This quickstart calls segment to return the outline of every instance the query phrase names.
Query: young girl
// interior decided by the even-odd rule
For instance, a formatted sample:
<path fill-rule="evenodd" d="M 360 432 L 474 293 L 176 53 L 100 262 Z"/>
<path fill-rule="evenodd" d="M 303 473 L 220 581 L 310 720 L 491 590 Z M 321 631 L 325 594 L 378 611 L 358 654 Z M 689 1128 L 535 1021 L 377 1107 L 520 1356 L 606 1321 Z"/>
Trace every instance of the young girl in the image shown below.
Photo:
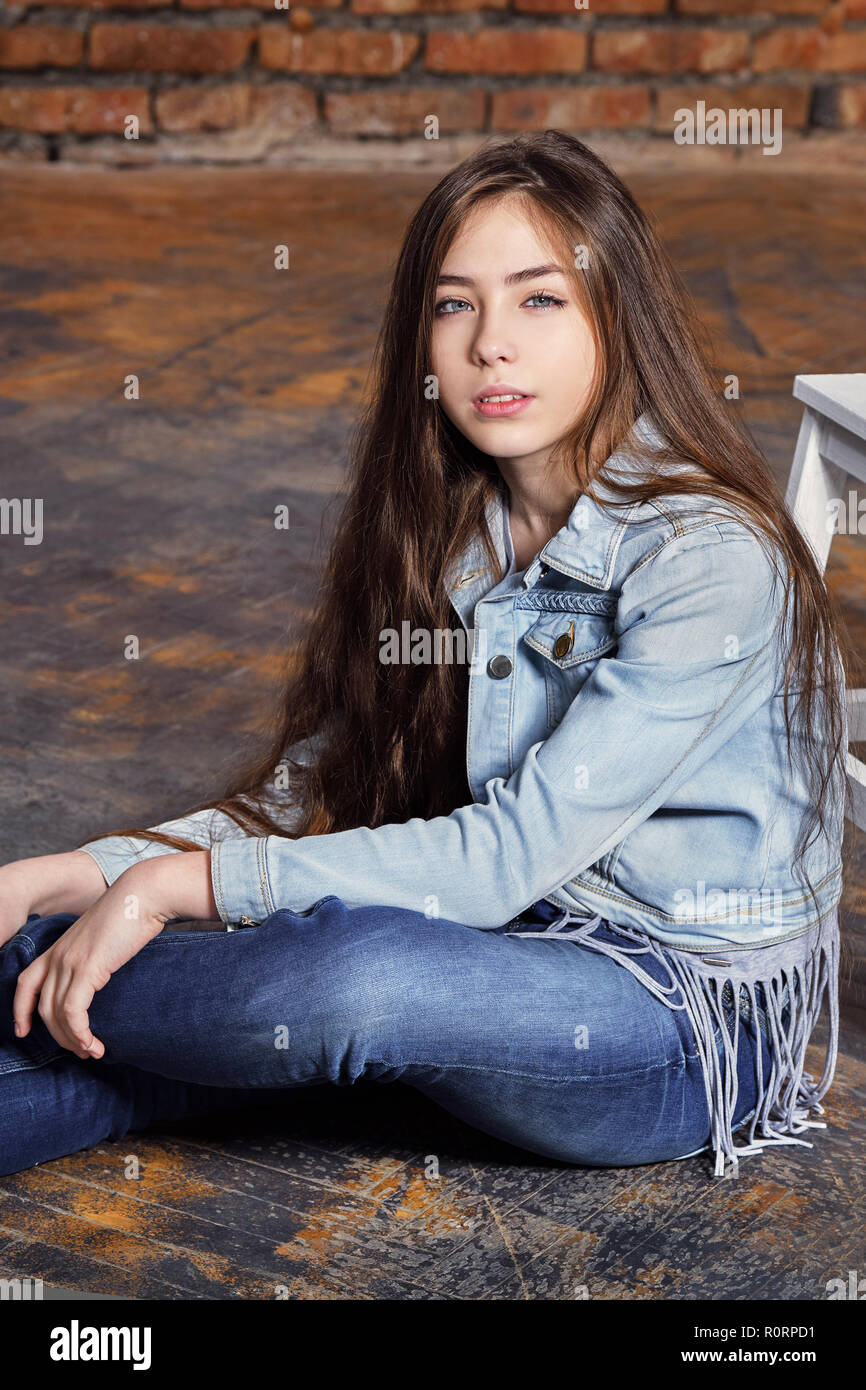
<path fill-rule="evenodd" d="M 272 746 L 215 801 L 163 826 L 106 833 L 74 851 L 6 865 L 0 880 L 0 1172 L 5 1173 L 207 1107 L 289 1099 L 291 1087 L 369 1079 L 406 1081 L 473 1126 L 538 1154 L 586 1165 L 634 1165 L 714 1150 L 715 1172 L 770 1143 L 804 1143 L 835 1070 L 848 648 L 811 553 L 693 334 L 680 285 L 647 220 L 617 176 L 578 140 L 552 130 L 481 148 L 440 181 L 413 216 L 396 266 L 344 508 L 318 607 L 286 684 Z M 806 1046 L 826 995 L 831 1017 L 825 1069 L 817 1082 L 803 1070 Z M 209 919 L 214 930 L 162 930 L 173 919 Z"/>

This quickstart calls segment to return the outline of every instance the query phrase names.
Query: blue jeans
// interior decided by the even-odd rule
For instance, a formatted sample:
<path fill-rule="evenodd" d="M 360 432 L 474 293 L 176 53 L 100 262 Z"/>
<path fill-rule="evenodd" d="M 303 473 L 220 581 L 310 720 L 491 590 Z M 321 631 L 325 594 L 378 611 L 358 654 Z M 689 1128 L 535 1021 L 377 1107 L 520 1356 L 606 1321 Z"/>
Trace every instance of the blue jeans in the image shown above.
<path fill-rule="evenodd" d="M 14 1037 L 11 1005 L 18 973 L 77 920 L 73 913 L 31 918 L 0 950 L 0 1171 L 3 1175 L 193 1113 L 263 1102 L 290 1105 L 289 1089 L 319 1084 L 350 1085 L 360 1078 L 408 1083 L 469 1125 L 537 1154 L 579 1165 L 622 1166 L 687 1156 L 709 1146 L 709 1111 L 690 1021 L 684 1011 L 672 1011 L 617 962 L 573 940 L 508 936 L 512 923 L 486 931 L 394 907 L 348 909 L 338 897 L 328 895 L 304 915 L 281 909 L 253 929 L 161 932 L 113 976 L 88 1009 L 91 1028 L 107 1049 L 102 1060 L 81 1060 L 54 1040 L 35 1011 L 27 1039 Z M 755 1113 L 755 1024 L 741 1021 L 738 1101 L 734 1119 L 738 1125 Z M 520 917 L 520 929 L 542 931 L 556 910 L 541 902 Z M 658 962 L 644 957 L 646 968 L 668 983 Z"/>

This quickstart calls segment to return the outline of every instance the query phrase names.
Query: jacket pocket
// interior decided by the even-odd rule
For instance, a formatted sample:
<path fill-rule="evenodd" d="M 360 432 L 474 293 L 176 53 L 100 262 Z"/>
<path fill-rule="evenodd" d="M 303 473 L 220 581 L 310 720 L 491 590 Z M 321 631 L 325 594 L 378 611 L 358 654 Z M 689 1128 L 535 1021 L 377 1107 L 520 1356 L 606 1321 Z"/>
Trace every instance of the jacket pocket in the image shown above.
<path fill-rule="evenodd" d="M 551 728 L 557 725 L 600 657 L 614 650 L 618 641 L 614 628 L 613 614 L 572 611 L 543 612 L 524 634 L 523 641 L 543 658 L 548 700 L 548 721 Z"/>

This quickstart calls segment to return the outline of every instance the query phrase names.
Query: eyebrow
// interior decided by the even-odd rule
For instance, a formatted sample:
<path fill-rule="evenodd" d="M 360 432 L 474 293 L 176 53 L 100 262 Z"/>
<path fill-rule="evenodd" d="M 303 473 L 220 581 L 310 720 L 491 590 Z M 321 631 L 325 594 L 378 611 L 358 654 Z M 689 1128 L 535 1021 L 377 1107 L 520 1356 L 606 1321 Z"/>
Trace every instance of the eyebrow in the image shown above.
<path fill-rule="evenodd" d="M 539 276 L 554 273 L 566 274 L 563 268 L 553 263 L 531 267 L 506 275 L 503 282 L 507 286 L 533 279 Z M 449 274 L 441 274 L 438 278 L 437 285 L 454 284 L 473 286 L 476 281 L 471 277 Z"/>

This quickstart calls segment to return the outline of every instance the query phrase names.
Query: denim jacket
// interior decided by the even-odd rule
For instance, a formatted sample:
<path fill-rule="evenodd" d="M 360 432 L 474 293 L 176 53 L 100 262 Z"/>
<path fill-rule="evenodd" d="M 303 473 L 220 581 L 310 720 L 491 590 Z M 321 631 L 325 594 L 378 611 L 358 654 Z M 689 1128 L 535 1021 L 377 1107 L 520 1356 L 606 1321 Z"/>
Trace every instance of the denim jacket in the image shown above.
<path fill-rule="evenodd" d="M 447 578 L 453 609 L 472 640 L 466 766 L 473 801 L 448 815 L 291 840 L 273 835 L 252 838 L 221 812 L 203 811 L 157 826 L 211 846 L 214 899 L 225 924 L 258 923 L 280 907 L 304 912 L 332 893 L 351 906 L 394 904 L 487 930 L 511 921 L 539 898 L 582 916 L 594 914 L 683 949 L 776 943 L 806 930 L 835 906 L 841 894 L 841 846 L 818 841 L 806 863 L 820 904 L 818 912 L 792 873 L 793 849 L 808 794 L 799 774 L 786 786 L 781 612 L 785 573 L 776 585 L 768 557 L 732 506 L 721 520 L 705 515 L 706 499 L 682 493 L 611 512 L 582 494 L 564 525 L 521 574 L 515 574 L 506 506 L 497 494 L 487 515 L 505 577 L 496 584 L 479 540 L 472 543 Z M 171 850 L 145 841 L 115 837 L 86 845 L 109 883 L 131 862 Z M 608 460 L 621 477 L 647 465 L 643 445 L 662 442 L 647 414 L 634 424 L 635 451 L 620 450 Z M 291 828 L 291 788 L 271 806 L 279 823 Z"/>

